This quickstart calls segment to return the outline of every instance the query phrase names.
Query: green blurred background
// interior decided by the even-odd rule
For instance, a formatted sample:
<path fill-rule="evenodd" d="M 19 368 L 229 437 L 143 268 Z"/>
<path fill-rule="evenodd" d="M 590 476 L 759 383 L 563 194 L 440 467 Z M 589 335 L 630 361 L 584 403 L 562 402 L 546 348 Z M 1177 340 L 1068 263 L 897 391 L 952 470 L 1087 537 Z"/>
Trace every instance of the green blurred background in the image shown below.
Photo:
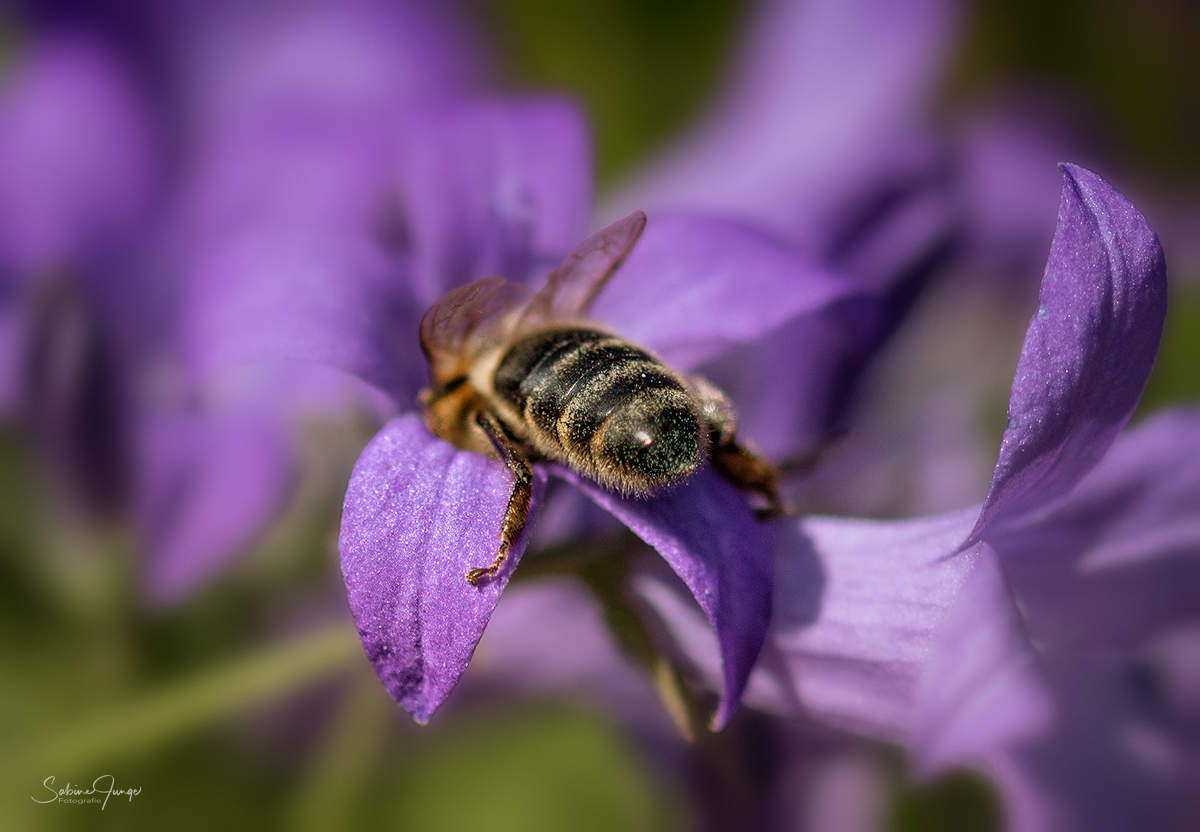
<path fill-rule="evenodd" d="M 695 821 L 677 787 L 654 771 L 625 736 L 594 714 L 564 703 L 533 703 L 497 710 L 466 708 L 421 730 L 395 709 L 364 661 L 348 617 L 333 627 L 304 628 L 305 611 L 344 604 L 333 542 L 344 480 L 367 433 L 314 424 L 310 472 L 286 521 L 241 569 L 178 610 L 148 611 L 136 599 L 129 530 L 109 528 L 101 538 L 51 522 L 32 460 L 12 430 L 0 435 L 0 823 L 3 829 L 202 829 L 629 830 L 688 829 Z M 969 6 L 961 45 L 939 95 L 945 117 L 1017 85 L 1050 87 L 1086 113 L 1113 168 L 1111 177 L 1158 206 L 1186 205 L 1200 194 L 1200 6 L 1192 2 L 1095 0 L 986 0 Z M 478 0 L 467 7 L 494 53 L 506 89 L 563 89 L 582 99 L 594 123 L 601 186 L 612 181 L 688 124 L 710 98 L 729 66 L 747 5 L 729 0 Z M 994 798 L 976 777 L 956 775 L 934 784 L 911 785 L 892 749 L 863 745 L 884 774 L 894 829 L 980 829 L 996 825 Z M 1169 328 L 1143 410 L 1199 395 L 1200 275 L 1175 274 Z M 101 774 L 112 774 L 119 788 L 141 788 L 133 799 L 113 798 L 102 812 L 91 806 L 37 805 L 45 777 L 84 788 Z"/>

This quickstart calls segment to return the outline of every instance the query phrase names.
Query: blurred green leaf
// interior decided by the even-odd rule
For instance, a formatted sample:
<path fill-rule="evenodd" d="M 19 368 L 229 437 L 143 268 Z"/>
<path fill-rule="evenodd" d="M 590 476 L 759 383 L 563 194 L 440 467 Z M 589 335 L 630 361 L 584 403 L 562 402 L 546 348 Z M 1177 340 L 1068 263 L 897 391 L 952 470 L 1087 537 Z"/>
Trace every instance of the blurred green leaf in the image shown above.
<path fill-rule="evenodd" d="M 513 714 L 478 714 L 453 726 L 419 749 L 397 772 L 388 790 L 391 816 L 380 818 L 381 828 L 402 827 L 430 832 L 487 829 L 491 832 L 536 832 L 569 829 L 578 832 L 620 830 L 631 832 L 672 828 L 669 809 L 655 778 L 611 726 L 585 713 L 554 708 Z"/>
<path fill-rule="evenodd" d="M 362 659 L 360 646 L 351 627 L 340 621 L 324 629 L 239 658 L 160 689 L 136 695 L 113 708 L 78 720 L 68 716 L 57 725 L 53 733 L 22 748 L 5 750 L 0 769 L 7 776 L 14 772 L 55 768 L 77 770 L 159 748 L 198 729 L 308 685 Z"/>
<path fill-rule="evenodd" d="M 1003 827 L 999 798 L 994 788 L 982 774 L 965 769 L 959 769 L 947 773 L 928 783 L 911 784 L 901 789 L 894 802 L 888 826 L 894 832 L 999 832 Z"/>
<path fill-rule="evenodd" d="M 1200 184 L 1200 83 L 1200 51 L 1194 47 L 1200 32 L 1200 4 L 1175 0 L 1152 0 L 1134 5 L 1120 0 L 982 0 L 970 5 L 966 34 L 960 46 L 957 67 L 949 74 L 949 87 L 956 102 L 984 96 L 1015 86 L 1035 89 L 1049 84 L 1104 119 L 1094 139 L 1109 146 L 1101 149 L 1133 160 L 1142 171 L 1152 171 L 1161 184 L 1173 189 Z"/>
<path fill-rule="evenodd" d="M 1163 337 L 1151 376 L 1139 405 L 1136 416 L 1140 418 L 1172 403 L 1200 402 L 1200 372 L 1196 369 L 1200 363 L 1200 290 L 1172 287 Z"/>

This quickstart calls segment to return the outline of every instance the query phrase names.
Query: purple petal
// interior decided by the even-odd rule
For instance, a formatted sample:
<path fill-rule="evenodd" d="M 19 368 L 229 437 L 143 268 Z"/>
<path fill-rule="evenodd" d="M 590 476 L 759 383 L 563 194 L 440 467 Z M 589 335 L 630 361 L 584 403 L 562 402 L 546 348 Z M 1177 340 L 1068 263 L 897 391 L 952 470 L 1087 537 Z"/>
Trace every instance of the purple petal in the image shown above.
<path fill-rule="evenodd" d="M 148 206 L 155 167 L 150 123 L 136 89 L 112 56 L 100 46 L 82 38 L 67 38 L 31 44 L 0 91 L 0 256 L 23 271 L 48 268 L 85 253 L 90 248 L 134 231 Z"/>
<path fill-rule="evenodd" d="M 255 414 L 235 413 L 152 417 L 141 430 L 143 467 L 139 493 L 139 511 L 146 554 L 145 579 L 149 597 L 160 605 L 175 602 L 224 570 L 258 538 L 281 509 L 293 483 L 294 461 L 285 429 L 275 420 Z"/>
<path fill-rule="evenodd" d="M 985 546 L 976 564 L 944 618 L 926 659 L 916 691 L 909 745 L 918 768 L 929 773 L 956 764 L 981 763 L 998 749 L 1008 748 L 1041 735 L 1050 728 L 1054 713 L 1050 695 L 1035 666 L 1035 655 L 1026 636 L 1023 621 L 993 553 Z"/>
<path fill-rule="evenodd" d="M 445 96 L 462 85 L 454 66 L 461 63 L 462 44 L 428 13 L 412 5 L 359 3 L 263 13 L 238 11 L 220 16 L 217 31 L 198 38 L 204 45 L 196 66 L 201 157 L 188 222 L 192 236 L 206 240 L 217 234 L 267 220 L 343 229 L 363 235 L 384 231 L 387 211 L 394 211 L 391 179 L 393 127 L 400 110 L 430 96 Z"/>
<path fill-rule="evenodd" d="M 788 713 L 808 713 L 859 732 L 906 742 L 921 768 L 931 771 L 952 763 L 979 762 L 996 749 L 1044 732 L 1049 720 L 1048 696 L 1033 666 L 1033 657 L 1017 609 L 990 550 L 983 549 L 948 558 L 975 513 L 973 509 L 946 516 L 890 523 L 812 518 L 801 525 L 802 534 L 784 540 L 777 566 L 776 614 L 768 647 L 748 693 L 748 701 Z"/>
<path fill-rule="evenodd" d="M 1136 650 L 1159 632 L 1196 618 L 1200 605 L 1200 443 L 1200 410 L 1168 411 L 1120 437 L 1075 494 L 1051 514 L 1027 527 L 1006 533 L 988 533 L 1022 602 L 1033 637 L 1050 644 L 1069 644 L 1085 649 L 1110 652 Z"/>
<path fill-rule="evenodd" d="M 713 730 L 724 728 L 738 708 L 747 679 L 761 649 L 771 614 L 773 542 L 764 525 L 755 518 L 742 494 L 707 467 L 685 484 L 648 500 L 622 498 L 559 468 L 557 473 L 578 483 L 582 490 L 598 504 L 612 513 L 648 544 L 655 548 L 687 585 L 717 634 L 723 668 L 723 695 L 712 721 Z"/>
<path fill-rule="evenodd" d="M 414 281 L 420 300 L 429 305 L 452 287 L 494 274 L 516 281 L 547 275 L 585 236 L 591 197 L 591 153 L 583 118 L 575 106 L 560 99 L 533 99 L 518 103 L 465 102 L 420 108 L 405 116 L 397 158 L 399 185 L 415 259 Z"/>
<path fill-rule="evenodd" d="M 1113 668 L 1075 654 L 1060 654 L 1042 662 L 1055 697 L 1059 717 L 1056 729 L 1038 740 L 997 754 L 990 767 L 997 775 L 1015 828 L 1042 830 L 1072 829 L 1120 832 L 1130 829 L 1181 830 L 1193 828 L 1198 808 L 1195 737 L 1158 711 L 1129 668 Z"/>
<path fill-rule="evenodd" d="M 349 600 L 366 653 L 388 692 L 423 725 L 452 690 L 470 659 L 499 597 L 524 549 L 528 534 L 509 552 L 508 564 L 495 579 L 476 587 L 464 579 L 468 570 L 490 564 L 498 547 L 500 527 L 511 489 L 511 477 L 499 463 L 476 454 L 460 451 L 428 434 L 417 415 L 410 414 L 390 422 L 365 448 L 351 477 L 344 505 L 339 545 Z M 535 475 L 535 509 L 544 488 L 544 475 Z"/>
<path fill-rule="evenodd" d="M 629 339 L 655 350 L 672 365 L 687 370 L 732 345 L 754 341 L 793 318 L 819 311 L 860 292 L 853 283 L 820 267 L 748 227 L 717 218 L 694 215 L 651 218 L 644 235 L 627 260 L 599 296 L 592 312 L 599 319 L 608 321 Z"/>
<path fill-rule="evenodd" d="M 950 167 L 940 147 L 914 148 L 911 159 L 890 163 L 890 169 L 878 172 L 873 178 L 858 183 L 824 213 L 826 227 L 819 232 L 822 259 L 844 273 L 851 274 L 888 301 L 894 324 L 901 319 L 926 279 L 950 257 L 960 236 L 961 212 L 960 196 L 954 192 Z"/>
<path fill-rule="evenodd" d="M 880 303 L 865 297 L 852 297 L 798 317 L 750 344 L 733 347 L 698 370 L 733 399 L 738 412 L 738 435 L 745 438 L 770 459 L 777 461 L 800 459 L 816 450 L 841 428 L 859 372 L 870 355 L 881 327 L 882 311 Z"/>
<path fill-rule="evenodd" d="M 225 5 L 214 12 L 212 5 L 173 4 L 181 51 L 190 63 L 190 91 L 199 129 L 224 131 L 240 123 L 257 121 L 262 113 L 299 105 L 308 111 L 337 114 L 351 121 L 388 115 L 404 103 L 461 91 L 476 68 L 469 42 L 436 5 L 419 2 L 382 3 L 370 0 L 352 3 L 315 3 L 302 6 L 268 3 Z"/>
<path fill-rule="evenodd" d="M 1165 264 L 1159 242 L 1140 213 L 1098 176 L 1075 166 L 1063 165 L 1064 183 L 1059 221 L 1043 281 L 1038 310 L 1029 327 L 1010 396 L 1008 424 L 987 498 L 967 545 L 981 538 L 990 527 L 1017 519 L 1066 495 L 1095 464 L 1127 423 L 1144 387 L 1159 344 L 1166 308 Z"/>
<path fill-rule="evenodd" d="M 805 242 L 814 252 L 827 249 L 830 211 L 869 184 L 911 166 L 914 142 L 911 137 L 949 43 L 955 15 L 952 6 L 943 0 L 891 3 L 874 0 L 826 0 L 804 3 L 777 0 L 763 4 L 742 47 L 737 74 L 727 96 L 683 145 L 668 149 L 663 158 L 604 209 L 603 218 L 619 216 L 640 207 L 653 217 L 656 209 L 683 206 L 726 213 L 760 224 L 789 240 Z"/>
<path fill-rule="evenodd" d="M 402 111 L 416 102 L 452 94 L 462 86 L 467 60 L 462 39 L 430 8 L 411 3 L 320 4 L 302 9 L 239 8 L 219 15 L 199 13 L 186 40 L 191 49 L 198 43 L 192 82 L 201 152 L 186 221 L 190 236 L 203 244 L 213 237 L 266 221 L 292 223 L 361 234 L 396 233 L 387 226 L 395 212 L 392 173 L 395 122 Z"/>
<path fill-rule="evenodd" d="M 810 713 L 835 724 L 889 740 L 908 739 L 920 679 L 946 617 L 955 606 L 980 558 L 975 552 L 947 559 L 977 515 L 975 508 L 954 514 L 896 522 L 811 518 L 791 527 L 784 537 L 776 563 L 775 613 L 769 641 L 748 693 L 748 702 L 787 714 Z"/>
<path fill-rule="evenodd" d="M 366 239 L 321 234 L 307 228 L 259 228 L 214 251 L 198 268 L 191 287 L 184 330 L 184 350 L 193 373 L 202 383 L 231 368 L 253 362 L 299 360 L 322 363 L 354 374 L 406 402 L 426 374 L 417 344 L 415 311 L 394 265 Z"/>
<path fill-rule="evenodd" d="M 265 222 L 307 226 L 367 236 L 379 232 L 387 198 L 390 169 L 386 134 L 379 126 L 295 108 L 262 114 L 259 118 L 209 142 L 196 177 L 187 225 L 190 237 L 201 244 Z"/>

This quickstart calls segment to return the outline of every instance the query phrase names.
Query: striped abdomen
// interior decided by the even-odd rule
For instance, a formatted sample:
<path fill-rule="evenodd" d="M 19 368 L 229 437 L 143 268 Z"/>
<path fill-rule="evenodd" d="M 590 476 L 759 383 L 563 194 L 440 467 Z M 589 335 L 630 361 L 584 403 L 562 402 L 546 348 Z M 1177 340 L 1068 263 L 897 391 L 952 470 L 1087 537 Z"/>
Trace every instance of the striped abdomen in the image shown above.
<path fill-rule="evenodd" d="M 521 414 L 537 452 L 564 461 L 603 484 L 622 491 L 644 493 L 683 480 L 697 469 L 704 458 L 706 431 L 698 405 L 676 376 L 650 354 L 606 332 L 576 328 L 544 331 L 517 341 L 501 359 L 493 380 L 496 394 Z"/>

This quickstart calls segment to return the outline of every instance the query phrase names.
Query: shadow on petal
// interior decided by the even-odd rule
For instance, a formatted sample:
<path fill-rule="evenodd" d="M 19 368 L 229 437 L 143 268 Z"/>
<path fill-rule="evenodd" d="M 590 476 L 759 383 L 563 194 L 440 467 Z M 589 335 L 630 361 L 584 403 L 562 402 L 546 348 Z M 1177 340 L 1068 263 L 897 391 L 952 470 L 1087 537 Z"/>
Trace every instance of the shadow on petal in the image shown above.
<path fill-rule="evenodd" d="M 723 695 L 711 725 L 715 731 L 725 726 L 738 708 L 746 682 L 762 648 L 771 614 L 772 576 L 775 544 L 771 533 L 752 513 L 743 494 L 707 467 L 687 482 L 652 499 L 623 498 L 558 468 L 557 474 L 575 480 L 587 495 L 618 518 L 647 543 L 654 547 L 688 586 L 718 637 L 722 667 Z"/>

